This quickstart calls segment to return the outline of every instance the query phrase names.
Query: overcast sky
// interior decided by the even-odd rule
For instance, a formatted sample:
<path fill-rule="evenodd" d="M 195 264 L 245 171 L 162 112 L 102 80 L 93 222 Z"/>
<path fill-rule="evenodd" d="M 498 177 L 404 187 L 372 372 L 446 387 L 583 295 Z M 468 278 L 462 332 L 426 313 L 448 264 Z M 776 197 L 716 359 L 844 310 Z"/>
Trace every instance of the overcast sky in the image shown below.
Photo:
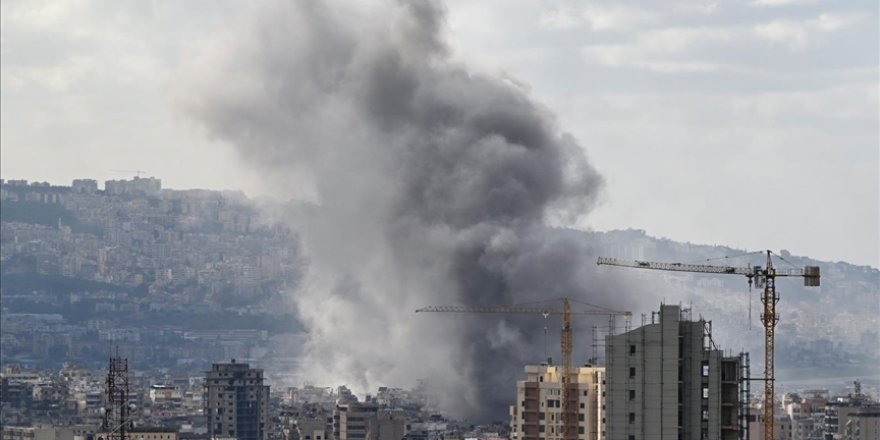
<path fill-rule="evenodd" d="M 452 1 L 448 2 L 447 35 L 455 57 L 475 70 L 504 77 L 530 90 L 530 95 L 557 115 L 559 128 L 575 135 L 607 182 L 601 205 L 581 221 L 581 227 L 602 230 L 630 227 L 678 240 L 755 249 L 783 249 L 821 259 L 878 265 L 880 191 L 878 53 L 878 5 L 876 1 L 773 0 L 713 1 Z M 210 139 L 177 108 L 180 66 L 212 45 L 221 43 L 254 6 L 249 2 L 195 1 L 2 1 L 2 51 L 0 108 L 1 176 L 70 185 L 72 178 L 125 179 L 136 169 L 161 178 L 166 188 L 242 189 L 251 194 L 266 192 L 228 145 Z"/>

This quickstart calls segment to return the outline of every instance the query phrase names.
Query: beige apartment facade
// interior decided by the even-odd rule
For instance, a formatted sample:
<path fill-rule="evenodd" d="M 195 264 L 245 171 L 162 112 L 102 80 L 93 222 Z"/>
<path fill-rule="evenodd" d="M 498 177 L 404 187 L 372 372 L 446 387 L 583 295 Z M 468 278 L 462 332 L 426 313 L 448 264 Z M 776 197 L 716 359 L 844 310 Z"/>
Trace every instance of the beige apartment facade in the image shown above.
<path fill-rule="evenodd" d="M 548 364 L 525 366 L 526 380 L 517 382 L 517 404 L 510 406 L 511 428 L 511 439 L 516 440 L 562 440 L 564 435 L 564 426 L 562 374 L 562 367 Z M 572 418 L 576 421 L 577 436 L 578 440 L 604 440 L 604 392 L 605 370 L 601 367 L 584 366 L 575 368 L 571 383 L 570 409 Z"/>

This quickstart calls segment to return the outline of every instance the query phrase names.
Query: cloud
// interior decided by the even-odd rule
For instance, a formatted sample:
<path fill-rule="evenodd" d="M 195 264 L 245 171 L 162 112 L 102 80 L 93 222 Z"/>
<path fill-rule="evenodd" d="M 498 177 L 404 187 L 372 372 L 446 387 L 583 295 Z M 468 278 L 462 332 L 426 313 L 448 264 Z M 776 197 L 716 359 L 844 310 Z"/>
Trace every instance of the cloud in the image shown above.
<path fill-rule="evenodd" d="M 539 19 L 541 26 L 548 29 L 569 30 L 583 27 L 595 32 L 632 30 L 659 22 L 658 15 L 646 9 L 621 5 L 607 6 L 592 5 L 583 7 L 569 6 L 560 6 L 542 12 Z"/>
<path fill-rule="evenodd" d="M 709 51 L 714 46 L 732 41 L 737 33 L 729 29 L 701 27 L 697 28 L 673 28 L 637 33 L 633 43 L 591 45 L 584 47 L 583 52 L 588 58 L 602 65 L 615 67 L 624 66 L 631 66 L 650 70 L 661 73 L 696 72 L 708 72 L 734 68 L 734 66 L 711 60 L 702 60 L 692 54 Z"/>
<path fill-rule="evenodd" d="M 814 19 L 800 20 L 776 20 L 766 23 L 759 24 L 754 27 L 754 35 L 761 39 L 776 43 L 786 44 L 792 50 L 801 50 L 818 42 L 824 35 L 838 31 L 859 21 L 861 17 L 851 14 L 821 14 Z"/>
<path fill-rule="evenodd" d="M 793 6 L 794 5 L 810 5 L 815 4 L 819 2 L 819 0 L 755 0 L 750 3 L 754 6 L 767 7 Z"/>
<path fill-rule="evenodd" d="M 660 18 L 657 14 L 641 8 L 622 6 L 605 7 L 589 6 L 581 13 L 583 18 L 590 30 L 597 31 L 609 31 L 634 30 L 643 27 L 647 25 L 656 24 Z"/>

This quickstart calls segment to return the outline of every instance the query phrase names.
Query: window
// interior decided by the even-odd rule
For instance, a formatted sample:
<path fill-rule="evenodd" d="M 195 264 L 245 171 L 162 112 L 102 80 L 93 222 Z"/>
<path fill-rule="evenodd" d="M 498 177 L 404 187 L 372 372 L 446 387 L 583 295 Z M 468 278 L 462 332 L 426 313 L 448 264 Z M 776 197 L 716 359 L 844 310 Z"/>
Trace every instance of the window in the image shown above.
<path fill-rule="evenodd" d="M 630 367 L 629 372 L 629 377 L 631 378 L 635 377 L 636 373 L 636 371 L 635 367 Z"/>
<path fill-rule="evenodd" d="M 708 399 L 709 395 L 709 390 L 707 386 L 704 386 L 702 389 L 702 398 L 704 399 Z"/>
<path fill-rule="evenodd" d="M 539 425 L 539 432 L 545 432 L 545 426 L 543 425 Z"/>
<path fill-rule="evenodd" d="M 709 416 L 708 415 L 708 410 L 704 409 L 703 411 L 702 409 L 702 420 L 708 420 Z"/>
<path fill-rule="evenodd" d="M 635 421 L 635 414 L 634 412 L 630 412 L 628 415 L 628 420 L 630 424 L 634 423 Z"/>
<path fill-rule="evenodd" d="M 636 394 L 635 390 L 629 390 L 629 400 L 635 400 L 635 396 Z"/>
<path fill-rule="evenodd" d="M 584 428 L 585 427 L 581 426 L 579 427 L 578 428 L 578 433 L 580 434 L 584 434 L 585 430 L 584 432 Z"/>
<path fill-rule="evenodd" d="M 543 375 L 542 375 L 540 376 L 539 377 L 539 382 L 543 382 Z"/>
<path fill-rule="evenodd" d="M 630 345 L 629 348 L 629 353 L 630 355 L 634 355 L 636 352 L 636 346 L 634 345 Z"/>
<path fill-rule="evenodd" d="M 585 420 L 584 415 L 583 413 L 579 414 L 578 415 L 578 419 L 579 421 L 583 421 Z"/>
<path fill-rule="evenodd" d="M 708 362 L 703 362 L 702 367 L 702 376 L 704 377 L 708 377 L 709 375 L 709 367 Z"/>
<path fill-rule="evenodd" d="M 543 412 L 539 412 L 538 416 L 539 420 L 545 420 L 545 413 Z"/>
<path fill-rule="evenodd" d="M 583 409 L 585 408 L 585 404 L 584 403 L 580 403 L 580 408 Z"/>
<path fill-rule="evenodd" d="M 628 440 L 635 440 L 635 435 L 629 435 L 628 438 Z"/>
<path fill-rule="evenodd" d="M 583 396 L 588 396 L 588 391 L 586 390 L 583 391 Z"/>

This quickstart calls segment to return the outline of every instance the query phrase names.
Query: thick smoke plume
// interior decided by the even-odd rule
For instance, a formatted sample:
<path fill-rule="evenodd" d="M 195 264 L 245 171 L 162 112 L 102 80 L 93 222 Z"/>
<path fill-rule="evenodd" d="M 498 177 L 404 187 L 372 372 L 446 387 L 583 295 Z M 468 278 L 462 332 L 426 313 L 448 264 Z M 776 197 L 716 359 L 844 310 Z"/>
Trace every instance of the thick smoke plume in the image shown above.
<path fill-rule="evenodd" d="M 309 332 L 302 375 L 319 384 L 345 384 L 362 393 L 381 385 L 407 386 L 424 377 L 442 386 L 447 409 L 471 418 L 504 417 L 525 363 L 541 362 L 546 326 L 549 355 L 558 357 L 558 321 L 496 315 L 416 315 L 414 309 L 428 304 L 503 305 L 569 296 L 611 307 L 621 305 L 599 294 L 603 289 L 587 278 L 595 260 L 585 245 L 567 239 L 567 231 L 549 228 L 587 213 L 603 181 L 572 138 L 558 131 L 551 116 L 513 83 L 473 71 L 451 60 L 443 39 L 444 13 L 436 3 L 418 1 L 357 8 L 350 2 L 295 1 L 274 6 L 246 25 L 212 42 L 184 66 L 180 105 L 214 137 L 235 146 L 243 158 L 283 192 L 309 197 L 320 207 L 296 228 L 302 235 L 309 264 L 303 285 L 290 294 L 298 315 Z M 588 346 L 589 330 L 580 331 L 581 347 Z"/>

